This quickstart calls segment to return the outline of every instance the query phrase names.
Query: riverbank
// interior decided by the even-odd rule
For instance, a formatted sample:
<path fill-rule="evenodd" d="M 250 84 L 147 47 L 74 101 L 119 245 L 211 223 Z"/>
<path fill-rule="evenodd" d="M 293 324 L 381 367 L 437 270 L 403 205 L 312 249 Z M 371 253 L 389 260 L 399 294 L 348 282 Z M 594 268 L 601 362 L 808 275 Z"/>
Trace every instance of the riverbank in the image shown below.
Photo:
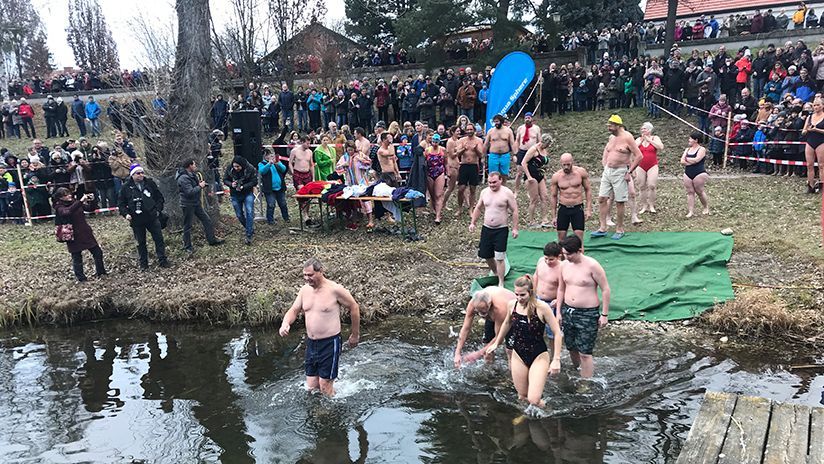
<path fill-rule="evenodd" d="M 319 257 L 330 269 L 329 277 L 347 286 L 360 303 L 366 323 L 393 314 L 421 314 L 434 318 L 460 319 L 468 297 L 467 292 L 470 280 L 487 272 L 476 256 L 478 236 L 467 231 L 468 216 L 455 220 L 449 211 L 440 227 L 433 224 L 432 217 L 421 217 L 419 231 L 423 241 L 405 242 L 398 237 L 378 232 L 369 234 L 364 231 L 294 232 L 280 222 L 276 227 L 257 222 L 254 246 L 248 248 L 229 205 L 224 201 L 219 235 L 227 236 L 227 244 L 215 248 L 204 246 L 199 225 L 195 225 L 195 257 L 187 259 L 182 249 L 180 231 L 164 231 L 173 268 L 164 270 L 153 266 L 149 273 L 138 272 L 134 244 L 128 224 L 118 216 L 97 216 L 89 220 L 105 252 L 110 276 L 80 284 L 73 281 L 66 247 L 54 241 L 52 222 L 27 227 L 9 224 L 0 225 L 0 272 L 5 277 L 0 285 L 0 325 L 29 324 L 68 324 L 109 317 L 132 317 L 156 320 L 199 320 L 219 324 L 275 324 L 290 305 L 301 282 L 300 267 L 307 257 Z M 644 224 L 629 227 L 627 231 L 717 231 L 732 227 L 736 242 L 729 270 L 739 293 L 753 286 L 771 286 L 765 291 L 786 305 L 787 311 L 809 310 L 820 318 L 824 304 L 824 254 L 820 248 L 819 197 L 801 194 L 803 186 L 800 180 L 758 176 L 736 177 L 741 171 L 713 172 L 708 189 L 713 215 L 684 219 L 685 201 L 677 160 L 682 152 L 687 131 L 675 121 L 657 120 L 656 129 L 667 147 L 660 156 L 663 173 L 673 176 L 659 181 L 658 215 L 644 215 Z M 607 135 L 604 126 L 605 112 L 573 114 L 539 122 L 555 136 L 550 169 L 557 169 L 557 155 L 568 150 L 598 179 L 601 151 Z M 622 113 L 629 128 L 638 127 L 644 119 L 643 111 L 629 110 Z M 521 193 L 519 203 L 524 217 L 528 199 Z M 296 204 L 289 202 L 294 218 L 290 226 L 297 227 Z M 731 326 L 711 325 L 713 329 L 742 330 Z M 586 227 L 593 229 L 598 221 L 594 215 Z"/>

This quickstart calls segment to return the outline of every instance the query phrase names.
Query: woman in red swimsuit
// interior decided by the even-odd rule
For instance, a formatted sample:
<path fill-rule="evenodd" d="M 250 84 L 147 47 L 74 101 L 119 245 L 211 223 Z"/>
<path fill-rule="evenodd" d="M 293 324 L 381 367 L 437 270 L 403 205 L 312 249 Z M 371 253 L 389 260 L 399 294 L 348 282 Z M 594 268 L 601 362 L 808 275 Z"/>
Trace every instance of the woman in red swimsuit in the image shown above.
<path fill-rule="evenodd" d="M 659 170 L 658 163 L 658 152 L 664 148 L 662 141 L 658 136 L 652 134 L 653 126 L 649 121 L 642 124 L 640 131 L 642 135 L 635 140 L 643 156 L 642 160 L 635 171 L 635 181 L 638 192 L 638 206 L 640 207 L 639 214 L 644 214 L 647 210 L 651 213 L 656 213 L 655 204 L 657 183 Z"/>

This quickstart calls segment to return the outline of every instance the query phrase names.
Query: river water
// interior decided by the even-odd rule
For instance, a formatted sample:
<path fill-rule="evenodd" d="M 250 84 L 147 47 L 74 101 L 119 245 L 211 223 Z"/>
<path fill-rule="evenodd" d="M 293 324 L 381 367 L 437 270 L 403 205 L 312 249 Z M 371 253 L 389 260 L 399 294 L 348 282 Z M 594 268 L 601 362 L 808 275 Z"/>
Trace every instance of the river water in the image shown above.
<path fill-rule="evenodd" d="M 567 363 L 558 377 L 546 382 L 546 418 L 526 418 L 515 394 L 503 355 L 490 365 L 477 364 L 457 371 L 450 367 L 457 326 L 414 318 L 394 317 L 382 323 L 364 328 L 361 345 L 342 354 L 337 398 L 330 400 L 304 392 L 302 366 L 304 344 L 301 329 L 282 340 L 274 330 L 218 329 L 204 326 L 123 321 L 92 323 L 64 329 L 46 328 L 0 333 L 0 462 L 128 462 L 175 463 L 201 462 L 330 463 L 510 463 L 533 462 L 572 463 L 665 463 L 676 458 L 706 390 L 730 391 L 813 405 L 824 404 L 824 370 L 789 370 L 790 364 L 819 362 L 823 359 L 790 350 L 756 351 L 722 345 L 711 339 L 697 340 L 615 324 L 603 333 L 596 351 L 596 378 L 591 382 L 580 380 Z"/>

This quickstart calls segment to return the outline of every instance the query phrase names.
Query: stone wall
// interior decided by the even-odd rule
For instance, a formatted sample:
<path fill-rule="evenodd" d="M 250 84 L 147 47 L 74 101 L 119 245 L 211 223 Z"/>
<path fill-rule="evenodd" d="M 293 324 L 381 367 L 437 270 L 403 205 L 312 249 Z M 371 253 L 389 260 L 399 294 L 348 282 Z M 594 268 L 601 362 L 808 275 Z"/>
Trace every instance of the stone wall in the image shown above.
<path fill-rule="evenodd" d="M 809 48 L 814 49 L 817 44 L 824 39 L 824 28 L 812 28 L 810 29 L 790 30 L 772 31 L 768 33 L 756 34 L 747 34 L 722 38 L 677 42 L 682 50 L 682 55 L 691 53 L 692 49 L 717 51 L 720 45 L 724 45 L 730 53 L 734 54 L 738 50 L 745 46 L 756 49 L 765 47 L 769 44 L 773 44 L 777 47 L 783 46 L 786 41 L 796 42 L 801 39 Z M 653 44 L 647 47 L 642 53 L 646 53 L 652 56 L 659 56 L 666 55 L 663 44 Z"/>

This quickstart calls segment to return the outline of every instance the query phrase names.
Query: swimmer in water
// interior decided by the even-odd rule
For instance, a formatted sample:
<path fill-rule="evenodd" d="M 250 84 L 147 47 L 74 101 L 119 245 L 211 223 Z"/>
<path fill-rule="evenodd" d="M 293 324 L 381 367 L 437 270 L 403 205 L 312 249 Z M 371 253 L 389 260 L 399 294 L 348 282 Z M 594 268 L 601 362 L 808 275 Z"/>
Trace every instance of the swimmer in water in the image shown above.
<path fill-rule="evenodd" d="M 559 374 L 561 363 L 560 358 L 562 334 L 557 320 L 547 304 L 537 299 L 534 290 L 531 276 L 525 275 L 516 280 L 515 287 L 516 300 L 509 303 L 508 311 L 510 315 L 506 317 L 495 340 L 487 349 L 487 353 L 493 353 L 506 338 L 506 346 L 512 348 L 513 352 L 510 358 L 511 375 L 520 400 L 527 400 L 530 404 L 542 408 L 546 406 L 542 398 L 548 370 L 550 374 Z M 551 363 L 543 335 L 547 324 L 554 334 L 554 353 Z"/>
<path fill-rule="evenodd" d="M 360 319 L 359 306 L 348 290 L 339 284 L 326 278 L 324 266 L 317 259 L 311 258 L 303 266 L 303 277 L 306 284 L 300 290 L 293 304 L 284 316 L 279 332 L 281 337 L 288 336 L 291 327 L 300 312 L 304 313 L 307 335 L 305 361 L 306 387 L 311 393 L 318 390 L 326 396 L 334 396 L 334 382 L 338 374 L 338 364 L 341 351 L 341 330 L 340 315 L 341 307 L 349 308 L 352 329 L 348 342 L 352 349 L 359 343 L 359 325 Z"/>
<path fill-rule="evenodd" d="M 541 257 L 536 264 L 536 269 L 532 277 L 535 289 L 535 294 L 537 299 L 549 305 L 552 310 L 553 314 L 557 317 L 556 299 L 561 267 L 564 263 L 562 249 L 558 242 L 548 242 L 544 248 L 544 256 Z M 546 326 L 546 333 L 549 339 L 554 339 L 554 335 L 550 326 Z"/>
<path fill-rule="evenodd" d="M 454 365 L 456 369 L 460 368 L 462 363 L 471 363 L 485 356 L 488 362 L 492 360 L 492 355 L 486 355 L 485 350 L 494 339 L 507 315 L 507 309 L 509 302 L 515 299 L 515 294 L 511 291 L 502 287 L 492 286 L 478 291 L 472 297 L 467 306 L 465 318 L 459 336 L 454 356 Z M 485 345 L 482 349 L 462 357 L 462 351 L 471 330 L 476 315 L 486 319 L 484 329 L 483 341 Z"/>

